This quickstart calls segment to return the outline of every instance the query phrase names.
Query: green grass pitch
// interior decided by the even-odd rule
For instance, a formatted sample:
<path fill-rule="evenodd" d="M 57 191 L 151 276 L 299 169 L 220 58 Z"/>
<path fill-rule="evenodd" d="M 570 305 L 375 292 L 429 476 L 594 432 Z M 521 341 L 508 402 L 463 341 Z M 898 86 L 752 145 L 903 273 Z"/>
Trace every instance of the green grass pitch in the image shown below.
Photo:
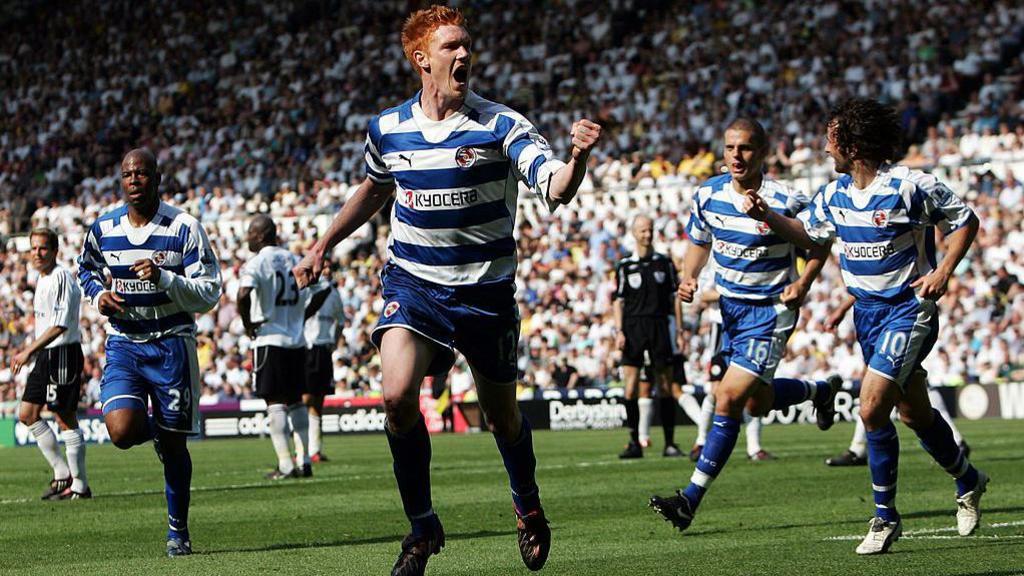
<path fill-rule="evenodd" d="M 993 478 L 983 502 L 983 526 L 973 538 L 956 537 L 952 482 L 918 446 L 915 436 L 903 426 L 899 497 L 906 535 L 887 556 L 860 558 L 853 552 L 872 512 L 868 468 L 828 469 L 822 460 L 846 447 L 853 425 L 841 424 L 824 434 L 809 426 L 766 426 L 763 442 L 780 460 L 752 464 L 745 459 L 741 440 L 727 469 L 712 488 L 690 530 L 680 535 L 645 506 L 650 493 L 667 494 L 688 478 L 693 466 L 688 460 L 660 458 L 660 441 L 642 461 L 622 462 L 615 458 L 626 434 L 622 431 L 539 432 L 535 435 L 543 502 L 553 525 L 553 549 L 543 573 L 553 575 L 741 575 L 764 574 L 1011 576 L 1024 570 L 1024 421 L 979 421 L 960 424 L 975 452 L 973 460 Z M 390 456 L 383 436 L 328 436 L 324 448 L 333 461 L 317 465 L 312 479 L 272 483 L 261 478 L 274 460 L 269 440 L 252 439 L 192 442 L 194 469 L 191 527 L 195 556 L 173 560 L 163 557 L 165 518 L 162 472 L 152 449 L 145 445 L 124 453 L 111 446 L 89 446 L 89 476 L 96 498 L 90 501 L 45 503 L 37 500 L 48 478 L 46 465 L 36 449 L 0 449 L 0 574 L 114 575 L 119 574 L 300 574 L 367 575 L 388 574 L 407 526 L 391 472 Z M 447 531 L 447 548 L 428 566 L 428 575 L 527 575 L 518 554 L 506 476 L 490 434 L 434 437 L 433 483 L 435 504 Z M 695 429 L 678 428 L 679 444 L 687 446 Z"/>

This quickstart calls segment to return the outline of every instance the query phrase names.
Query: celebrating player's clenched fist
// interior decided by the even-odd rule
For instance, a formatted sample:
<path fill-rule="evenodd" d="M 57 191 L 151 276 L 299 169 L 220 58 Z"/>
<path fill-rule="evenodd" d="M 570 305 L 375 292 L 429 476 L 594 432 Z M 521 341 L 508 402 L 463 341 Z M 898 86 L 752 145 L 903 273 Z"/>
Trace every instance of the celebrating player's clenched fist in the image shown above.
<path fill-rule="evenodd" d="M 600 138 L 601 132 L 601 126 L 585 118 L 574 123 L 571 130 L 572 142 L 572 157 L 576 159 L 587 156 Z"/>
<path fill-rule="evenodd" d="M 676 292 L 679 299 L 686 303 L 692 303 L 698 288 L 698 284 L 695 278 L 687 278 L 681 281 Z"/>

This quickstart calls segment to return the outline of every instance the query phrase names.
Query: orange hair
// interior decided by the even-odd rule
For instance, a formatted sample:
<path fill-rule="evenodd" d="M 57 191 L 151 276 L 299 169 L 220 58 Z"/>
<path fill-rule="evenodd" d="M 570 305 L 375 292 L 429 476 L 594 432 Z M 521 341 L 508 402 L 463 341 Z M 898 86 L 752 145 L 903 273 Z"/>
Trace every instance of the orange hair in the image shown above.
<path fill-rule="evenodd" d="M 428 8 L 422 9 L 412 13 L 406 20 L 402 29 L 401 38 L 404 54 L 418 75 L 420 69 L 415 60 L 413 55 L 415 51 L 426 51 L 431 36 L 440 26 L 449 25 L 464 27 L 466 20 L 459 9 L 441 5 L 433 5 Z"/>

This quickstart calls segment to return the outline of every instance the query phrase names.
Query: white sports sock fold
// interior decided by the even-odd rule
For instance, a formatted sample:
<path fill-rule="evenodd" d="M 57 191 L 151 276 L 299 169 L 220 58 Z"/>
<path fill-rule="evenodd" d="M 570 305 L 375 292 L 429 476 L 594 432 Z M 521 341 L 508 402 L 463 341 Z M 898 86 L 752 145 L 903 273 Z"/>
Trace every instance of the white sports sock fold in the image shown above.
<path fill-rule="evenodd" d="M 53 471 L 54 479 L 66 479 L 70 474 L 68 466 L 59 450 L 56 438 L 46 421 L 39 420 L 28 427 L 36 438 L 37 444 L 44 457 L 50 465 Z"/>
<path fill-rule="evenodd" d="M 81 429 L 74 429 L 72 430 L 63 430 L 60 435 L 64 441 L 67 458 L 67 463 L 73 480 L 71 488 L 74 492 L 83 493 L 88 487 L 88 483 L 86 471 L 86 446 Z"/>
<path fill-rule="evenodd" d="M 641 442 L 650 439 L 650 433 L 651 422 L 653 415 L 653 399 L 648 397 L 646 398 L 642 397 L 638 399 L 639 419 L 638 435 Z"/>
<path fill-rule="evenodd" d="M 310 464 L 310 460 L 311 452 L 307 449 L 309 442 L 309 428 L 308 409 L 306 405 L 302 403 L 297 403 L 290 406 L 288 410 L 288 420 L 292 430 L 295 443 L 296 463 L 306 464 Z"/>
<path fill-rule="evenodd" d="M 310 455 L 319 454 L 321 450 L 321 416 L 310 413 L 308 416 L 309 442 L 309 449 Z"/>
<path fill-rule="evenodd" d="M 746 446 L 748 456 L 753 456 L 762 450 L 761 441 L 762 420 L 749 414 L 744 411 L 744 415 L 749 417 L 746 423 Z"/>
<path fill-rule="evenodd" d="M 291 473 L 295 466 L 290 452 L 287 435 L 287 423 L 286 406 L 282 404 L 273 404 L 267 407 L 271 440 L 278 459 L 278 467 L 279 471 L 286 474 Z"/>

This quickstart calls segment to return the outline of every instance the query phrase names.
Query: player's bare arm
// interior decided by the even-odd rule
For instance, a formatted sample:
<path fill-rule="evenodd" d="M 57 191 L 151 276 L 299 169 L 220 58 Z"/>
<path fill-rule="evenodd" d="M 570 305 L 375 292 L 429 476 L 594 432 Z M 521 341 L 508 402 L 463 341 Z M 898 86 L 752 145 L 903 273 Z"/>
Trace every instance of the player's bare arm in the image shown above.
<path fill-rule="evenodd" d="M 237 304 L 239 315 L 242 321 L 245 332 L 250 338 L 255 338 L 260 323 L 253 323 L 250 312 L 252 287 L 240 287 L 238 291 L 237 300 Z"/>
<path fill-rule="evenodd" d="M 936 300 L 942 297 L 945 293 L 954 270 L 964 256 L 976 237 L 979 227 L 979 222 L 976 216 L 972 215 L 966 224 L 946 237 L 946 252 L 941 262 L 932 272 L 915 280 L 910 286 L 917 289 L 920 297 L 925 299 Z"/>
<path fill-rule="evenodd" d="M 788 285 L 780 296 L 781 302 L 790 308 L 795 309 L 802 305 L 811 286 L 820 273 L 828 258 L 830 251 L 830 244 L 814 244 L 809 250 L 807 261 L 802 274 L 796 281 Z"/>
<path fill-rule="evenodd" d="M 709 259 L 711 250 L 709 245 L 702 245 L 691 242 L 684 256 L 684 263 L 682 277 L 677 291 L 677 295 L 679 299 L 686 303 L 692 303 L 698 289 L 697 277 Z"/>
<path fill-rule="evenodd" d="M 13 375 L 17 375 L 23 366 L 27 364 L 38 351 L 43 349 L 67 330 L 65 326 L 52 326 L 37 339 L 26 345 L 24 349 L 17 353 L 12 359 L 10 367 Z"/>
<path fill-rule="evenodd" d="M 805 250 L 812 250 L 817 244 L 806 231 L 802 223 L 798 219 L 785 216 L 769 209 L 767 202 L 752 190 L 745 190 L 746 196 L 743 207 L 744 212 L 753 219 L 767 223 L 772 230 L 786 240 Z"/>
<path fill-rule="evenodd" d="M 319 278 L 323 268 L 324 257 L 335 245 L 349 236 L 381 209 L 394 192 L 394 184 L 379 184 L 367 177 L 353 195 L 344 205 L 329 227 L 327 231 L 308 251 L 293 271 L 298 286 L 301 290 Z"/>
<path fill-rule="evenodd" d="M 852 295 L 847 295 L 839 306 L 828 315 L 824 323 L 824 329 L 828 332 L 834 332 L 845 316 L 853 306 L 856 300 Z"/>
<path fill-rule="evenodd" d="M 571 157 L 566 166 L 555 173 L 552 179 L 548 193 L 549 199 L 560 204 L 567 204 L 574 198 L 585 175 L 587 161 L 592 150 L 599 140 L 601 133 L 601 126 L 585 118 L 574 123 L 571 131 L 572 139 L 572 148 Z"/>

